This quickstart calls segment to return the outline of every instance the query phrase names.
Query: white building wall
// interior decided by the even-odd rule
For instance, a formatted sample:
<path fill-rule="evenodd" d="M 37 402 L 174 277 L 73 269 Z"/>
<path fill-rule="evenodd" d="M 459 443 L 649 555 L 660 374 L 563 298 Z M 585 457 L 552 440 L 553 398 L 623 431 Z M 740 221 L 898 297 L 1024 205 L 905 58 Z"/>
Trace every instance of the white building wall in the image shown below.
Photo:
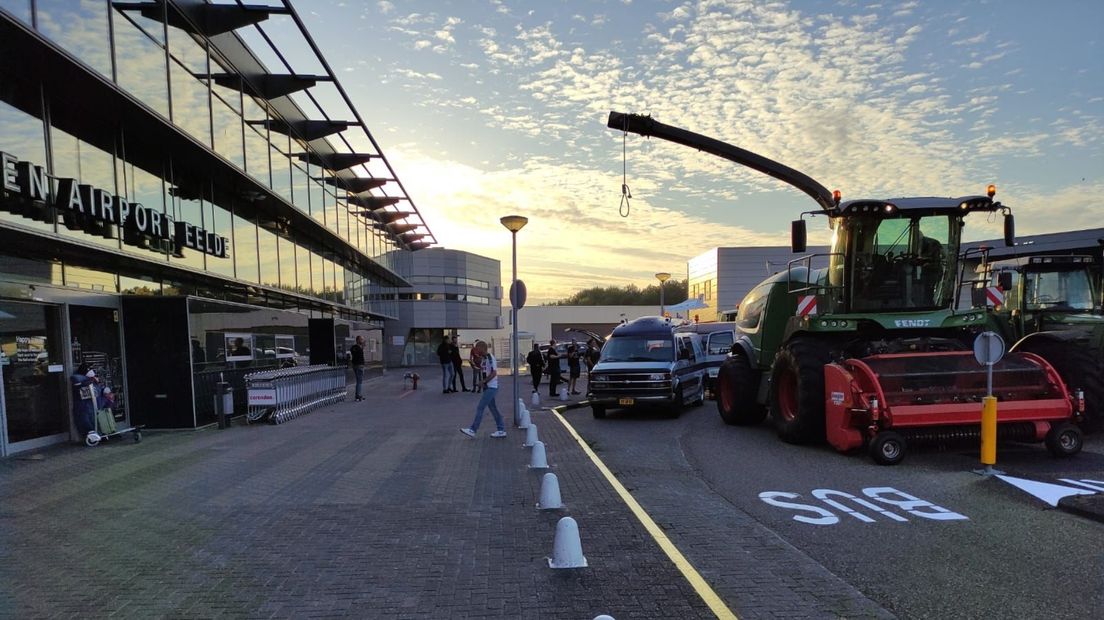
<path fill-rule="evenodd" d="M 720 320 L 721 313 L 735 309 L 747 293 L 755 286 L 771 275 L 786 270 L 790 261 L 811 254 L 824 254 L 828 251 L 827 247 L 809 247 L 806 253 L 794 254 L 789 246 L 767 246 L 763 247 L 717 247 L 688 260 L 688 275 L 689 297 L 701 295 L 703 300 L 710 307 L 695 311 L 703 322 Z M 827 259 L 822 256 L 813 260 L 813 268 L 825 266 Z"/>

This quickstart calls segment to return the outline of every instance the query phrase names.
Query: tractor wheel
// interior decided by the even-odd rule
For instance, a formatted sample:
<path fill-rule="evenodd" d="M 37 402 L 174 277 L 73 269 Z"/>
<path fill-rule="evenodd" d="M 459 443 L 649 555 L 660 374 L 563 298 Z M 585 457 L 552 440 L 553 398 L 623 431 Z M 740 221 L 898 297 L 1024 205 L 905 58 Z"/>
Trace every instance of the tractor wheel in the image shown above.
<path fill-rule="evenodd" d="M 746 355 L 738 351 L 724 361 L 719 370 L 715 385 L 715 397 L 719 414 L 725 423 L 731 425 L 756 425 L 761 423 L 767 415 L 766 407 L 756 403 L 755 374 Z"/>
<path fill-rule="evenodd" d="M 1079 426 L 1066 422 L 1053 425 L 1045 438 L 1045 445 L 1054 457 L 1068 457 L 1077 454 L 1083 446 L 1083 435 Z"/>
<path fill-rule="evenodd" d="M 870 442 L 868 448 L 869 454 L 875 462 L 881 465 L 896 465 L 904 459 L 907 447 L 906 441 L 900 433 L 893 431 L 881 431 Z"/>
<path fill-rule="evenodd" d="M 593 417 L 596 419 L 604 419 L 606 416 L 606 405 L 597 405 L 591 405 Z"/>
<path fill-rule="evenodd" d="M 1100 351 L 1094 350 L 1088 338 L 1072 340 L 1064 340 L 1040 335 L 1026 339 L 1016 350 L 1034 353 L 1042 357 L 1052 365 L 1066 384 L 1072 395 L 1079 389 L 1083 390 L 1086 408 L 1084 425 L 1087 432 L 1094 432 L 1104 430 L 1104 360 Z"/>
<path fill-rule="evenodd" d="M 825 436 L 824 367 L 830 361 L 826 344 L 805 338 L 795 338 L 781 348 L 774 361 L 771 372 L 770 395 L 770 410 L 779 437 L 788 443 L 807 443 L 822 442 Z"/>

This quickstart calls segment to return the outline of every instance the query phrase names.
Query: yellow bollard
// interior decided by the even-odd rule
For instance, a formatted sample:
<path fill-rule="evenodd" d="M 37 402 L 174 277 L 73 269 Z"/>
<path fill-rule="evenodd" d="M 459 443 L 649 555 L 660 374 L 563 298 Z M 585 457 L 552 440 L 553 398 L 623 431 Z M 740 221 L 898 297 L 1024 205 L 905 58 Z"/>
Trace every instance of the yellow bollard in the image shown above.
<path fill-rule="evenodd" d="M 981 423 L 981 464 L 989 466 L 996 465 L 997 443 L 997 398 L 993 396 L 985 396 L 983 400 L 983 405 Z"/>

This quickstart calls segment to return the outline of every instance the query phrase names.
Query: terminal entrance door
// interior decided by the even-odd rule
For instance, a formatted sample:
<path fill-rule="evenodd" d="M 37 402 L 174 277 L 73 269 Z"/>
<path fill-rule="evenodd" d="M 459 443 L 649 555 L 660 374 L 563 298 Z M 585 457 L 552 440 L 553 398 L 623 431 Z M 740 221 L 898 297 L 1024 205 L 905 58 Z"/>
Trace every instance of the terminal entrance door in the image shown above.
<path fill-rule="evenodd" d="M 72 368 L 76 368 L 82 363 L 86 363 L 96 374 L 101 387 L 111 389 L 111 399 L 102 404 L 111 408 L 115 418 L 120 427 L 126 420 L 126 403 L 123 376 L 123 368 L 119 327 L 119 310 L 111 308 L 69 305 L 70 334 L 70 349 Z"/>
<path fill-rule="evenodd" d="M 5 301 L 0 301 L 0 368 L 3 378 L 3 389 L 0 401 L 0 418 L 3 422 L 3 452 L 8 453 L 57 441 L 59 436 L 69 436 L 69 418 L 67 411 L 65 360 L 62 332 L 62 307 L 53 305 Z"/>

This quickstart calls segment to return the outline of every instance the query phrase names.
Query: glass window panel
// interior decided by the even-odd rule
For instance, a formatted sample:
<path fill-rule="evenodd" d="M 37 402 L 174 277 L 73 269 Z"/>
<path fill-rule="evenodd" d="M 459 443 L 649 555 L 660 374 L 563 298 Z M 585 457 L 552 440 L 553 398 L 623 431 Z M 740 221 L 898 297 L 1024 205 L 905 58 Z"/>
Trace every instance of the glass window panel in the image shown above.
<path fill-rule="evenodd" d="M 38 166 L 46 167 L 44 126 L 40 119 L 0 100 L 0 150 L 22 161 L 26 161 Z M 0 220 L 10 221 L 42 231 L 53 232 L 55 216 L 51 210 L 42 205 L 34 205 L 15 200 L 4 200 L 4 209 L 0 209 Z M 4 92 L 3 96 L 9 96 L 15 92 Z M 26 104 L 26 97 L 21 97 Z"/>
<path fill-rule="evenodd" d="M 262 227 L 258 227 L 258 248 L 261 284 L 275 288 L 279 288 L 280 266 L 277 248 L 277 239 L 275 235 Z"/>
<path fill-rule="evenodd" d="M 151 19 L 144 16 L 141 11 L 124 9 L 119 6 L 115 6 L 116 10 L 113 21 L 113 26 L 117 33 L 125 21 L 127 26 L 137 29 L 145 33 L 145 35 L 161 44 L 165 42 L 164 29 L 164 4 L 162 3 L 158 8 L 161 19 Z"/>
<path fill-rule="evenodd" d="M 114 293 L 118 291 L 118 283 L 116 274 L 73 266 L 69 264 L 64 264 L 63 269 L 65 285 L 73 287 L 84 288 L 99 291 Z"/>
<path fill-rule="evenodd" d="M 208 74 L 208 58 L 205 45 L 195 40 L 189 33 L 169 25 L 168 29 L 169 43 L 169 52 L 171 56 L 195 74 Z"/>
<path fill-rule="evenodd" d="M 213 116 L 213 136 L 215 150 L 223 157 L 243 170 L 245 169 L 245 160 L 243 148 L 242 119 L 227 102 L 220 97 L 214 95 L 211 100 Z"/>
<path fill-rule="evenodd" d="M 288 150 L 287 137 L 272 131 L 269 136 L 276 144 L 270 149 L 272 182 L 272 187 L 275 192 L 286 199 L 289 203 L 292 202 L 292 189 L 291 162 L 286 152 Z"/>
<path fill-rule="evenodd" d="M 138 98 L 144 103 L 167 118 L 169 114 L 168 93 L 168 79 L 165 54 L 161 44 L 151 39 L 131 22 L 125 19 L 115 20 L 115 48 L 117 81 L 120 86 Z"/>
<path fill-rule="evenodd" d="M 185 222 L 198 228 L 204 228 L 203 214 L 205 206 L 199 196 L 191 198 L 194 194 L 195 189 L 186 185 L 181 192 L 175 192 L 190 197 L 182 199 L 179 195 L 170 197 L 169 215 L 177 222 Z M 200 270 L 205 270 L 205 253 L 192 248 L 183 247 L 179 249 L 181 256 L 170 256 L 170 261 L 181 265 Z M 221 259 L 212 257 L 212 261 Z"/>
<path fill-rule="evenodd" d="M 259 272 L 257 258 L 257 226 L 252 222 L 244 218 L 235 210 L 233 221 L 233 254 L 236 270 L 236 278 L 259 284 Z"/>
<path fill-rule="evenodd" d="M 325 221 L 324 211 L 326 194 L 322 182 L 314 179 L 311 179 L 309 187 L 309 195 L 310 207 L 309 212 L 316 220 L 324 225 Z M 321 169 L 312 165 L 307 168 L 310 175 L 316 178 L 321 175 Z"/>
<path fill-rule="evenodd" d="M 204 226 L 209 231 L 226 238 L 229 245 L 228 258 L 207 257 L 207 271 L 216 274 L 228 277 L 234 277 L 234 260 L 237 253 L 237 245 L 234 240 L 233 231 L 231 226 L 232 218 L 229 210 L 221 206 L 207 202 L 205 208 Z"/>
<path fill-rule="evenodd" d="M 296 291 L 296 267 L 295 244 L 286 238 L 278 236 L 277 241 L 279 256 L 279 276 L 280 288 L 291 291 Z"/>
<path fill-rule="evenodd" d="M 31 0 L 0 0 L 0 8 L 4 9 L 25 23 L 30 24 L 31 20 Z"/>
<path fill-rule="evenodd" d="M 212 144 L 212 136 L 209 111 L 210 101 L 206 82 L 197 80 L 190 71 L 175 61 L 170 61 L 170 69 L 172 82 L 173 122 L 209 148 Z"/>
<path fill-rule="evenodd" d="M 36 18 L 38 30 L 59 45 L 72 53 L 83 62 L 107 77 L 111 78 L 110 38 L 108 32 L 108 1 L 36 0 Z"/>
<path fill-rule="evenodd" d="M 309 188 L 312 183 L 306 170 L 303 166 L 297 163 L 292 163 L 291 169 L 292 179 L 292 202 L 298 209 L 304 213 L 310 214 L 309 203 Z"/>
<path fill-rule="evenodd" d="M 325 221 L 326 227 L 340 236 L 343 226 L 340 222 L 339 217 L 339 207 L 336 201 L 336 196 L 327 189 L 325 199 L 326 212 Z"/>
<path fill-rule="evenodd" d="M 345 279 L 346 275 L 346 271 L 342 266 L 335 263 L 334 266 L 334 274 L 335 272 L 334 283 L 335 287 L 334 300 L 340 303 L 346 303 L 346 283 Z"/>
<path fill-rule="evenodd" d="M 246 170 L 252 177 L 267 187 L 271 187 L 271 182 L 269 166 L 269 144 L 265 136 L 259 132 L 257 127 L 246 122 L 244 131 L 245 135 Z M 265 131 L 262 126 L 261 132 Z"/>
<path fill-rule="evenodd" d="M 325 281 L 323 275 L 324 270 L 322 257 L 311 251 L 312 294 L 317 297 L 324 297 L 326 292 Z"/>
<path fill-rule="evenodd" d="M 164 213 L 167 200 L 167 189 L 161 178 L 164 172 L 159 169 L 155 174 L 124 161 L 120 163 L 122 190 L 120 194 L 130 202 L 139 204 L 149 209 Z M 129 252 L 139 253 L 145 258 L 158 258 L 150 255 L 149 251 L 164 254 L 171 252 L 171 246 L 153 242 L 149 239 L 137 237 L 134 233 L 128 233 L 124 230 L 119 234 L 124 238 L 123 249 Z"/>
<path fill-rule="evenodd" d="M 83 184 L 115 194 L 119 194 L 115 187 L 114 159 L 112 155 L 74 137 L 56 128 L 51 129 L 51 141 L 54 167 L 52 173 L 56 177 L 72 178 Z M 64 210 L 58 229 L 62 234 L 82 241 L 113 248 L 120 247 L 115 227 L 95 220 L 89 216 Z"/>
<path fill-rule="evenodd" d="M 153 296 L 160 296 L 162 293 L 161 283 L 151 278 L 136 278 L 120 276 L 119 281 L 120 293 L 128 295 Z"/>
<path fill-rule="evenodd" d="M 310 252 L 301 246 L 297 246 L 295 254 L 296 291 L 303 294 L 311 294 L 311 275 Z"/>

